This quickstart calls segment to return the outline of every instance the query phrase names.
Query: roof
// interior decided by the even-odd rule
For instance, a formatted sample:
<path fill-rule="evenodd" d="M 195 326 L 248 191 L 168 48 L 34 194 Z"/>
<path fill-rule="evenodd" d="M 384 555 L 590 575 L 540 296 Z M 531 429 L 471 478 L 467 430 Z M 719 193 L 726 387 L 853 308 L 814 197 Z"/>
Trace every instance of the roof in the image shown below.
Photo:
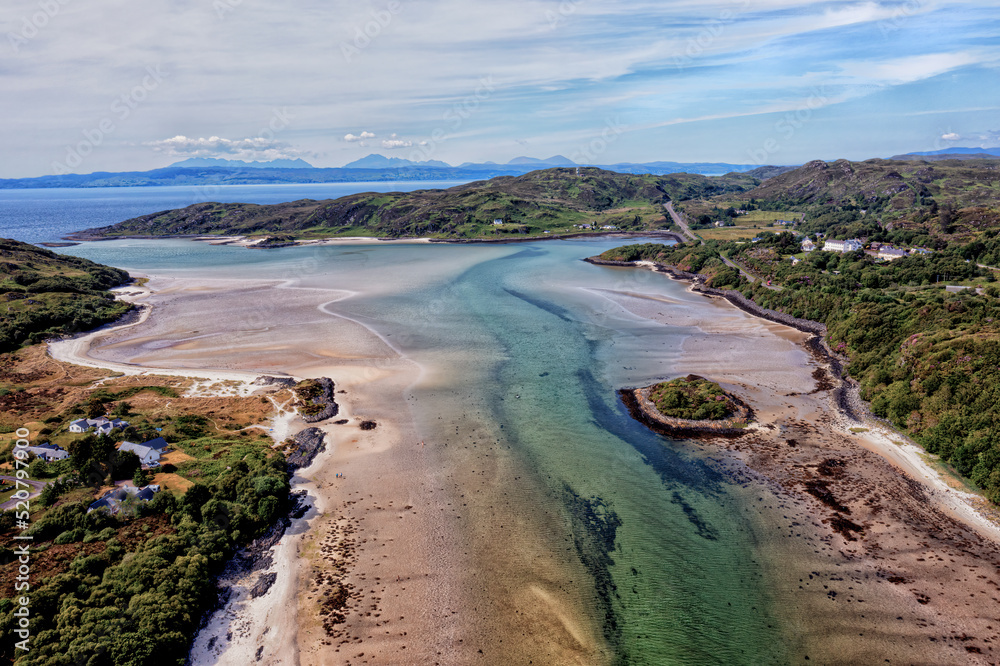
<path fill-rule="evenodd" d="M 159 437 L 142 443 L 142 446 L 148 447 L 157 451 L 161 453 L 168 447 L 168 443 L 166 441 L 163 437 Z"/>
<path fill-rule="evenodd" d="M 141 459 L 145 459 L 151 454 L 155 454 L 155 459 L 159 460 L 160 451 L 151 447 L 126 441 L 119 447 L 119 451 L 133 452 Z"/>

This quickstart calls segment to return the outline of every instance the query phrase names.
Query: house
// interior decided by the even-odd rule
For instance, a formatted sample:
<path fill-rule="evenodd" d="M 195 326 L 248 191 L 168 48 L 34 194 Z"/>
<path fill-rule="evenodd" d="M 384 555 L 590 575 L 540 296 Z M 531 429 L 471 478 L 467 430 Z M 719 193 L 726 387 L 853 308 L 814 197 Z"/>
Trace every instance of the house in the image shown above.
<path fill-rule="evenodd" d="M 815 245 L 809 238 L 805 238 L 801 244 L 801 249 L 805 252 L 810 252 L 816 249 Z"/>
<path fill-rule="evenodd" d="M 606 230 L 616 230 L 617 228 L 616 226 L 612 225 L 605 225 L 601 227 L 601 229 Z"/>
<path fill-rule="evenodd" d="M 797 265 L 802 260 L 797 257 L 791 255 L 790 259 L 793 266 Z"/>
<path fill-rule="evenodd" d="M 776 227 L 777 226 L 781 226 L 794 225 L 794 222 L 786 220 L 780 219 L 775 222 Z"/>
<path fill-rule="evenodd" d="M 113 514 L 117 513 L 120 509 L 122 502 L 130 498 L 140 501 L 149 501 L 160 490 L 160 486 L 151 484 L 140 489 L 129 485 L 120 486 L 107 492 L 100 498 L 89 505 L 87 512 L 102 509 L 106 509 L 109 513 Z"/>
<path fill-rule="evenodd" d="M 161 457 L 167 447 L 167 442 L 161 437 L 139 444 L 126 441 L 117 449 L 120 451 L 129 451 L 134 453 L 139 457 L 141 464 L 145 467 L 155 467 L 159 466 Z"/>
<path fill-rule="evenodd" d="M 113 419 L 109 419 L 105 417 L 101 417 L 94 419 L 81 419 L 70 423 L 69 430 L 72 433 L 83 433 L 93 428 L 99 434 L 108 434 L 116 429 L 124 429 L 129 427 L 129 423 L 123 420 L 117 418 Z"/>
<path fill-rule="evenodd" d="M 26 447 L 28 452 L 47 462 L 54 462 L 68 458 L 70 454 L 59 446 L 48 443 L 44 443 L 39 445 Z"/>
<path fill-rule="evenodd" d="M 494 219 L 493 221 L 493 225 L 496 226 L 502 226 L 504 223 L 503 219 Z"/>
<path fill-rule="evenodd" d="M 883 246 L 883 247 L 879 249 L 877 256 L 880 260 L 890 261 L 904 257 L 909 254 L 906 250 Z"/>
<path fill-rule="evenodd" d="M 846 253 L 856 251 L 862 249 L 863 245 L 859 239 L 848 239 L 846 240 L 826 240 L 823 247 L 823 250 L 828 251 Z"/>

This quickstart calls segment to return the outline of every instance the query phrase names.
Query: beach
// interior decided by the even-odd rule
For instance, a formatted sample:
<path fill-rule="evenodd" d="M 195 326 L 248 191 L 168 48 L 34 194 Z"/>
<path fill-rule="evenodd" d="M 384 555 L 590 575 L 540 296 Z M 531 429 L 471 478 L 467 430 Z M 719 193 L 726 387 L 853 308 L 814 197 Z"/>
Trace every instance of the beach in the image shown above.
<path fill-rule="evenodd" d="M 333 378 L 344 423 L 322 422 L 327 449 L 292 480 L 309 507 L 275 546 L 269 566 L 233 582 L 231 599 L 195 641 L 194 663 L 526 663 L 583 664 L 672 660 L 759 663 L 763 661 L 987 663 L 994 640 L 997 551 L 992 524 L 906 445 L 871 424 L 852 423 L 836 412 L 823 362 L 803 347 L 807 334 L 751 315 L 648 271 L 566 263 L 581 247 L 554 244 L 551 258 L 533 248 L 350 247 L 314 256 L 319 268 L 290 278 L 281 270 L 149 272 L 148 291 L 131 297 L 152 307 L 139 323 L 52 345 L 54 357 L 133 373 L 156 372 L 202 377 L 198 390 L 242 394 L 259 374 Z M 727 441 L 666 442 L 631 420 L 613 391 L 687 373 L 715 380 L 752 407 L 759 421 L 747 436 Z M 275 575 L 270 589 L 255 598 L 250 592 L 262 573 Z M 291 433 L 307 424 L 285 414 L 281 432 Z M 555 267 L 567 276 L 538 280 Z M 395 261 L 377 262 L 375 252 L 391 254 Z"/>

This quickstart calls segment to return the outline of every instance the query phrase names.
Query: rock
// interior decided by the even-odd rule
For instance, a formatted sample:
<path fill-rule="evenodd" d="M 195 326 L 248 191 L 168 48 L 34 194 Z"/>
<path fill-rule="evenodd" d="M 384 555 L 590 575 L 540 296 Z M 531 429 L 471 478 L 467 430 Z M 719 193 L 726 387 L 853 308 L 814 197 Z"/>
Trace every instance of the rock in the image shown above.
<path fill-rule="evenodd" d="M 294 436 L 296 450 L 286 457 L 289 471 L 293 472 L 311 464 L 317 454 L 325 449 L 323 431 L 318 428 L 312 427 L 301 431 Z"/>
<path fill-rule="evenodd" d="M 280 377 L 268 376 L 264 375 L 256 378 L 251 384 L 255 386 L 273 386 L 283 388 L 291 388 L 296 385 L 296 381 L 289 377 Z"/>
<path fill-rule="evenodd" d="M 257 581 L 249 591 L 251 598 L 257 598 L 267 593 L 276 580 L 277 574 L 273 572 L 260 574 Z"/>

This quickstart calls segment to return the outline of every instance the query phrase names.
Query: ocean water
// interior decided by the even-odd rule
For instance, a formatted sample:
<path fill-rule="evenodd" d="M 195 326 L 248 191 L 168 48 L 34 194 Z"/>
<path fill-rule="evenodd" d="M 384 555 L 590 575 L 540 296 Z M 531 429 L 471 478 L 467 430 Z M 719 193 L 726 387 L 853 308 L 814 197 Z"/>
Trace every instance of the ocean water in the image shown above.
<path fill-rule="evenodd" d="M 512 453 L 533 478 L 524 491 L 513 485 L 497 508 L 500 524 L 522 512 L 552 512 L 559 527 L 545 544 L 562 557 L 577 558 L 590 574 L 586 586 L 617 664 L 785 664 L 793 650 L 768 587 L 760 549 L 771 537 L 746 511 L 751 500 L 745 488 L 717 468 L 699 448 L 653 434 L 630 417 L 616 396 L 616 389 L 672 377 L 688 328 L 655 323 L 628 313 L 599 295 L 601 289 L 687 299 L 683 286 L 647 272 L 586 265 L 581 259 L 622 243 L 621 239 L 590 239 L 497 246 L 376 244 L 251 250 L 178 240 L 90 242 L 60 251 L 133 270 L 160 275 L 291 279 L 303 286 L 318 285 L 359 291 L 362 295 L 326 306 L 329 311 L 366 324 L 417 363 L 438 369 L 434 383 L 412 387 L 413 416 L 427 441 L 465 445 L 486 443 Z M 505 547 L 518 549 L 516 534 Z"/>
<path fill-rule="evenodd" d="M 33 243 L 58 241 L 67 234 L 90 228 L 105 226 L 143 215 L 204 202 L 272 204 L 303 199 L 331 199 L 361 192 L 408 191 L 451 187 L 466 181 L 401 182 L 209 186 L 14 189 L 0 189 L 0 236 Z"/>

